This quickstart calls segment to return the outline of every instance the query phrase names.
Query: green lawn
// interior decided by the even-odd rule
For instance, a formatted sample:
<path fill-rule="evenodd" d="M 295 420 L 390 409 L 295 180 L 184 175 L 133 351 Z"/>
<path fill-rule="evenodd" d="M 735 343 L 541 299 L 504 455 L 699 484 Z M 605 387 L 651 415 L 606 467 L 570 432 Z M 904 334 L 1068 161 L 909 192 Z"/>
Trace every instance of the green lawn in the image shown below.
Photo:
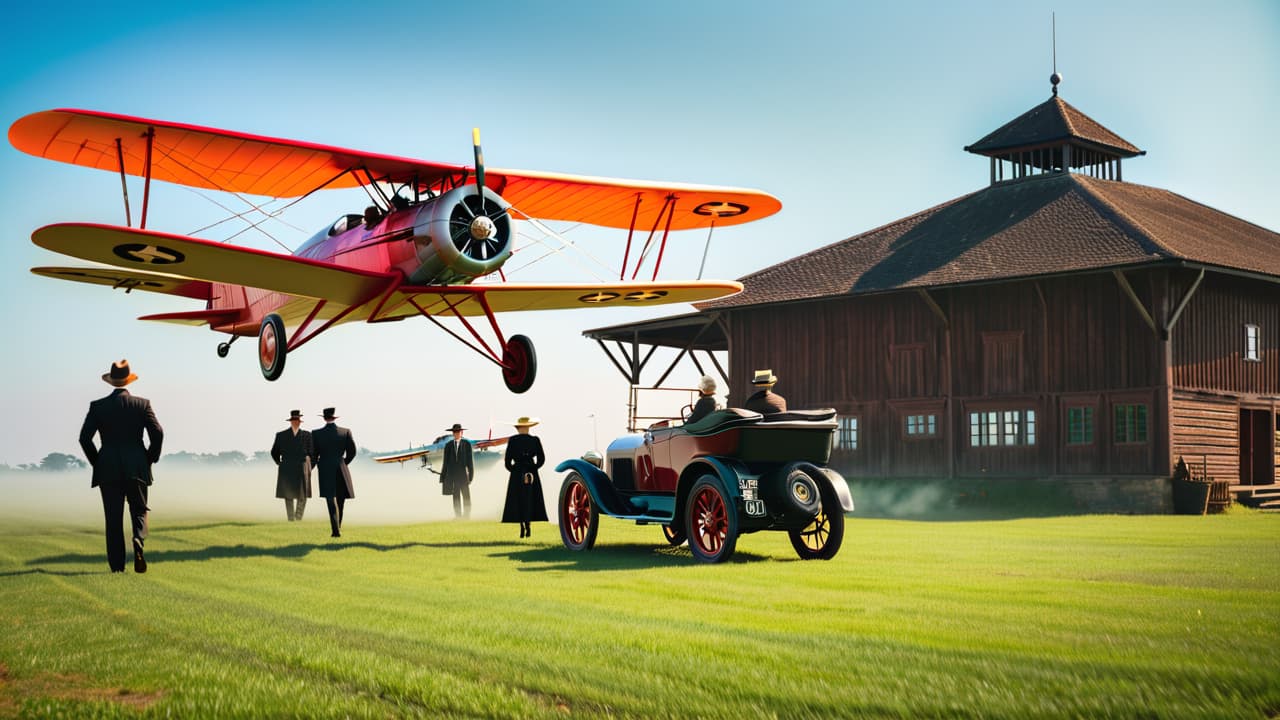
<path fill-rule="evenodd" d="M 981 522 L 916 522 L 850 518 L 843 550 L 830 562 L 796 560 L 784 533 L 744 536 L 732 562 L 714 567 L 694 562 L 686 548 L 666 548 L 657 529 L 605 519 L 595 551 L 573 555 L 562 548 L 554 525 L 536 524 L 533 541 L 519 541 L 516 526 L 477 521 L 352 528 L 330 541 L 323 517 L 302 524 L 222 523 L 163 525 L 152 530 L 149 574 L 109 575 L 97 528 L 22 528 L 10 519 L 0 529 L 0 716 L 357 717 L 824 717 L 1276 717 L 1280 712 L 1280 517 L 1239 510 L 1218 517 L 1088 516 Z"/>

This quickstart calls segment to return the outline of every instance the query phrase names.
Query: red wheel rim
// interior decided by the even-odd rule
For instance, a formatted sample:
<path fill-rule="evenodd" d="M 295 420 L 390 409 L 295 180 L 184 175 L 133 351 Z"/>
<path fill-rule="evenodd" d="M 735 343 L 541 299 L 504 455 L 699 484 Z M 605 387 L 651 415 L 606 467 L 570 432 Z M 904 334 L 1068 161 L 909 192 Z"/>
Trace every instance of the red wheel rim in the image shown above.
<path fill-rule="evenodd" d="M 566 528 L 569 536 L 574 545 L 581 545 L 585 540 L 591 520 L 592 511 L 589 493 L 583 484 L 579 482 L 575 482 L 570 485 L 565 498 L 565 514 Z"/>
<path fill-rule="evenodd" d="M 702 487 L 693 499 L 691 516 L 693 529 L 693 538 L 704 553 L 711 556 L 718 554 L 724 545 L 728 523 L 725 503 L 720 493 L 711 487 Z"/>
<path fill-rule="evenodd" d="M 528 357 L 522 344 L 518 343 L 508 343 L 504 353 L 503 372 L 505 381 L 513 385 L 519 385 L 525 380 L 528 370 Z"/>
<path fill-rule="evenodd" d="M 268 369 L 272 368 L 276 361 L 278 348 L 275 330 L 273 325 L 269 323 L 262 328 L 259 340 L 259 345 L 260 361 L 263 368 Z"/>
<path fill-rule="evenodd" d="M 812 523 L 800 532 L 801 539 L 805 547 L 813 551 L 819 551 L 824 548 L 830 535 L 830 522 L 825 512 L 819 512 Z"/>

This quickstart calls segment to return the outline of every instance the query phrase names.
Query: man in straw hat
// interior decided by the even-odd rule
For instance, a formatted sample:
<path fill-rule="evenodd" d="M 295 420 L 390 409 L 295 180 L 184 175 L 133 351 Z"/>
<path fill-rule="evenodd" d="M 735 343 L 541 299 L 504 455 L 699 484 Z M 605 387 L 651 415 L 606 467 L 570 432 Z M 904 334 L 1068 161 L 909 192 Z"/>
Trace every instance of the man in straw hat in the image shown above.
<path fill-rule="evenodd" d="M 142 550 L 148 533 L 148 489 L 153 481 L 151 466 L 160 459 L 163 432 L 148 399 L 131 395 L 125 387 L 137 379 L 126 360 L 121 359 L 101 378 L 115 388 L 108 396 L 91 402 L 80 433 L 79 442 L 93 470 L 91 487 L 99 487 L 103 505 L 108 563 L 112 572 L 123 572 L 125 568 L 125 547 L 123 539 L 122 514 L 127 501 L 131 521 L 135 572 L 144 573 L 148 567 Z M 93 438 L 97 433 L 102 448 L 95 447 Z M 144 445 L 142 436 L 145 430 L 149 442 Z"/>
<path fill-rule="evenodd" d="M 352 479 L 347 466 L 354 458 L 357 452 L 350 429 L 337 426 L 335 407 L 322 410 L 325 426 L 313 432 L 314 459 L 318 469 L 319 494 L 326 498 L 331 525 L 331 537 L 342 537 L 340 532 L 346 499 L 354 498 Z"/>
<path fill-rule="evenodd" d="M 469 517 L 471 510 L 471 500 L 469 488 L 474 476 L 474 468 L 471 442 L 463 439 L 464 428 L 459 423 L 455 423 L 448 429 L 452 434 L 452 439 L 444 446 L 440 481 L 442 485 L 442 494 L 453 498 L 453 506 L 456 518 Z"/>
<path fill-rule="evenodd" d="M 703 375 L 699 383 L 699 398 L 693 406 L 691 413 L 685 420 L 685 424 L 692 424 L 702 419 L 718 408 L 714 397 L 717 388 L 715 380 L 709 376 Z"/>
<path fill-rule="evenodd" d="M 290 428 L 277 432 L 270 453 L 271 457 L 278 467 L 276 497 L 284 499 L 288 521 L 302 521 L 307 500 L 312 494 L 311 472 L 314 449 L 312 434 L 308 431 L 300 429 L 302 419 L 300 410 L 292 410 L 289 420 Z"/>
<path fill-rule="evenodd" d="M 766 415 L 787 412 L 786 399 L 771 390 L 778 379 L 770 369 L 756 370 L 751 384 L 758 390 L 748 398 L 744 406 L 748 410 Z"/>

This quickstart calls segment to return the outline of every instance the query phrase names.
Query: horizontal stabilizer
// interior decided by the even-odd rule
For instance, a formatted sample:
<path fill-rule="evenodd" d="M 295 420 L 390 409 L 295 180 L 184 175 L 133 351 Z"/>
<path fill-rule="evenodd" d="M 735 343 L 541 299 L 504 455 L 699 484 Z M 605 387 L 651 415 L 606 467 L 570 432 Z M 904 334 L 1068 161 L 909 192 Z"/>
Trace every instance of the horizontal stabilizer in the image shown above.
<path fill-rule="evenodd" d="M 138 290 L 181 296 L 203 301 L 210 299 L 211 283 L 193 279 L 163 274 L 103 267 L 36 267 L 31 269 L 32 273 L 46 277 L 107 286 L 127 292 Z"/>
<path fill-rule="evenodd" d="M 167 274 L 199 280 L 234 284 L 303 297 L 322 298 L 349 306 L 362 304 L 385 291 L 400 279 L 398 275 L 360 271 L 310 259 L 141 229 L 97 224 L 66 223 L 46 226 L 35 231 L 31 238 L 35 244 L 56 252 L 137 272 L 160 270 Z"/>
<path fill-rule="evenodd" d="M 229 323 L 238 319 L 242 312 L 238 309 L 213 309 L 211 310 L 203 310 L 155 314 L 138 317 L 139 320 L 157 321 L 196 326 L 207 324 L 211 326 Z"/>

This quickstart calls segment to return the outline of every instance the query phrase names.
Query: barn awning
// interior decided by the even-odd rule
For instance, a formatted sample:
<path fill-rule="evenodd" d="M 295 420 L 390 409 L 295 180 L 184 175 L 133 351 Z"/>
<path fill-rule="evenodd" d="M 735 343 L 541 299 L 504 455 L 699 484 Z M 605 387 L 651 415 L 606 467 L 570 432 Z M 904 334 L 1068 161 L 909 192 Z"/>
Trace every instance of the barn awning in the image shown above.
<path fill-rule="evenodd" d="M 727 373 L 713 353 L 728 350 L 728 338 L 719 312 L 694 312 L 686 314 L 583 331 L 584 336 L 595 340 L 631 385 L 641 385 L 641 373 L 658 347 L 669 347 L 681 351 L 653 386 L 658 388 L 683 357 L 689 357 L 701 374 L 708 374 L 695 353 L 701 350 L 726 384 L 728 380 Z"/>

